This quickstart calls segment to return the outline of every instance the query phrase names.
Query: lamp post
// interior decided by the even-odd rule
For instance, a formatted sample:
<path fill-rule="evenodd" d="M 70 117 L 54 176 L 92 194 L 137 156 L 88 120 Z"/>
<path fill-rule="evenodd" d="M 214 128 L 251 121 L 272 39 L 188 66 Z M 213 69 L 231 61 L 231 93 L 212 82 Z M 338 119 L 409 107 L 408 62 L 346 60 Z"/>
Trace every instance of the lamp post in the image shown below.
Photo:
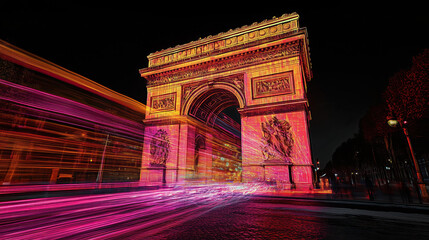
<path fill-rule="evenodd" d="M 428 200 L 428 194 L 418 163 L 415 156 L 409 136 L 408 130 L 406 126 L 407 122 L 408 121 L 400 121 L 392 117 L 387 117 L 387 122 L 390 127 L 395 127 L 400 126 L 402 129 L 406 137 L 410 152 L 412 160 L 413 160 L 414 166 L 416 172 L 417 180 L 417 184 L 420 190 L 421 191 L 417 191 L 419 198 L 419 199 L 422 204 L 422 199 Z"/>
<path fill-rule="evenodd" d="M 314 169 L 315 171 L 315 182 L 316 180 L 315 185 L 317 186 L 314 186 L 318 189 L 320 188 L 319 181 L 319 176 L 318 172 L 320 168 L 320 161 L 317 159 L 316 165 Z"/>

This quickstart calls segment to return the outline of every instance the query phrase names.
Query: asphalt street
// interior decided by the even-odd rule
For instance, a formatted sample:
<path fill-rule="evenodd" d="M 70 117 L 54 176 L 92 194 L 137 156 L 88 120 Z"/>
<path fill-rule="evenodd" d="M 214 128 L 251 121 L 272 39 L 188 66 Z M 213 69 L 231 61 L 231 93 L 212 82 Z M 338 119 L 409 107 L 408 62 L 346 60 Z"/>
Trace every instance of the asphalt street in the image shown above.
<path fill-rule="evenodd" d="M 372 207 L 366 208 L 364 204 L 354 206 L 335 202 L 330 202 L 307 200 L 291 200 L 287 198 L 256 196 L 256 190 L 251 187 L 218 185 L 214 186 L 176 188 L 100 194 L 94 195 L 66 196 L 8 201 L 0 202 L 0 239 L 429 239 L 429 216 L 426 211 L 420 212 L 419 207 L 409 211 L 405 208 L 400 211 Z"/>
<path fill-rule="evenodd" d="M 218 208 L 190 221 L 158 234 L 156 239 L 201 239 L 201 235 L 206 239 L 429 239 L 429 216 L 424 214 L 369 210 L 350 208 L 326 206 L 311 206 L 306 203 L 300 204 L 287 204 L 283 199 L 252 197 L 246 200 Z"/>

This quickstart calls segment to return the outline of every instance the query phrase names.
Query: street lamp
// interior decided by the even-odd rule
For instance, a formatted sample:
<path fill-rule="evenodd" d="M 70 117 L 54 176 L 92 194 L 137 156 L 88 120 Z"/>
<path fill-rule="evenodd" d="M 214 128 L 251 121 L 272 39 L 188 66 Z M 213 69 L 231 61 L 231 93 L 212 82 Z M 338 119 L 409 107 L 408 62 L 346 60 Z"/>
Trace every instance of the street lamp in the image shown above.
<path fill-rule="evenodd" d="M 414 165 L 416 173 L 417 179 L 417 183 L 419 187 L 420 191 L 419 194 L 419 198 L 420 202 L 422 202 L 422 198 L 424 199 L 428 199 L 428 195 L 426 187 L 417 161 L 415 156 L 409 136 L 408 130 L 406 124 L 407 126 L 407 121 L 400 121 L 393 117 L 388 116 L 390 117 L 387 117 L 387 122 L 389 126 L 394 127 L 400 126 L 402 129 L 407 140 L 410 152 Z"/>
<path fill-rule="evenodd" d="M 390 127 L 397 127 L 399 125 L 399 121 L 395 119 L 393 119 L 390 117 L 389 116 L 387 122 Z"/>

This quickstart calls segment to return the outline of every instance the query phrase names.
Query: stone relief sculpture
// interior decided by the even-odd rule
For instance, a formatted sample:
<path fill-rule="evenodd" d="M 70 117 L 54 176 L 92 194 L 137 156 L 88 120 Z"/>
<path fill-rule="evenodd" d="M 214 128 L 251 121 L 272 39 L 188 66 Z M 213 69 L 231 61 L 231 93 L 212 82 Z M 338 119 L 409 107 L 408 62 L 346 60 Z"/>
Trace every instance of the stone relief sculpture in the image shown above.
<path fill-rule="evenodd" d="M 152 97 L 151 100 L 151 107 L 153 111 L 168 111 L 175 110 L 176 100 L 176 93 L 169 93 L 171 94 L 166 94 Z"/>
<path fill-rule="evenodd" d="M 174 108 L 174 98 L 164 98 L 166 99 L 154 100 L 153 104 L 153 108 L 156 109 L 165 109 Z"/>
<path fill-rule="evenodd" d="M 258 77 L 252 79 L 253 88 L 252 90 L 253 94 L 253 98 L 269 97 L 278 95 L 287 94 L 293 93 L 293 78 L 292 71 L 288 72 L 265 76 Z"/>
<path fill-rule="evenodd" d="M 264 161 L 279 161 L 287 163 L 291 163 L 291 157 L 293 149 L 294 141 L 293 136 L 290 130 L 291 126 L 286 120 L 278 120 L 276 116 L 269 120 L 260 124 L 263 132 L 261 149 Z"/>
<path fill-rule="evenodd" d="M 300 52 L 301 46 L 299 41 L 292 41 L 272 48 L 261 50 L 250 51 L 238 56 L 224 59 L 221 61 L 209 61 L 195 66 L 157 74 L 147 75 L 145 77 L 148 81 L 148 86 L 154 86 L 166 84 L 196 77 L 209 75 L 218 72 L 240 67 L 250 66 L 256 63 L 260 64 L 264 62 L 271 61 L 298 54 Z"/>
<path fill-rule="evenodd" d="M 276 79 L 278 80 L 264 82 L 260 82 L 256 83 L 257 94 L 261 94 L 274 91 L 275 92 L 279 92 L 284 91 L 289 89 L 289 86 L 288 79 Z"/>
<path fill-rule="evenodd" d="M 165 130 L 161 129 L 159 129 L 155 134 L 152 139 L 150 145 L 151 162 L 150 163 L 151 166 L 161 167 L 165 167 L 170 151 L 170 142 L 168 134 Z"/>

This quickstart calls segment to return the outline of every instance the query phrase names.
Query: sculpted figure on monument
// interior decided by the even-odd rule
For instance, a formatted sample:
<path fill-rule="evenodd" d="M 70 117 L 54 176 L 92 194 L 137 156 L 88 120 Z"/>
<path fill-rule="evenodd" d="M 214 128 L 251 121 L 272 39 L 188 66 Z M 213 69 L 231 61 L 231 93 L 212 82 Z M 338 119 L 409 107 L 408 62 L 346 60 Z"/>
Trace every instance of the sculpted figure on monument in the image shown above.
<path fill-rule="evenodd" d="M 261 123 L 261 127 L 263 132 L 262 143 L 262 154 L 265 161 L 280 161 L 284 162 L 291 163 L 290 157 L 292 153 L 294 141 L 292 134 L 290 131 L 291 125 L 285 120 L 278 120 L 276 116 L 269 120 L 264 123 Z"/>
<path fill-rule="evenodd" d="M 151 166 L 165 166 L 170 150 L 170 143 L 169 139 L 168 134 L 165 130 L 161 129 L 159 129 L 153 137 L 151 141 L 150 148 L 150 152 L 152 160 L 151 161 Z"/>

